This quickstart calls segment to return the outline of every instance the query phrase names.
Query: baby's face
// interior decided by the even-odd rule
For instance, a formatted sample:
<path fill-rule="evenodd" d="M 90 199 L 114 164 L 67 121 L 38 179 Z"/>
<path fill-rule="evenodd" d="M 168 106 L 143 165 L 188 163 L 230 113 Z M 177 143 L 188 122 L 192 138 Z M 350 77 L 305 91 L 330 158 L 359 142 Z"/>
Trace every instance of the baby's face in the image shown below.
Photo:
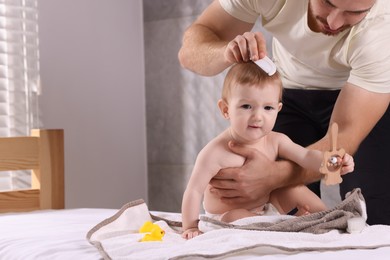
<path fill-rule="evenodd" d="M 281 104 L 279 100 L 280 91 L 279 87 L 272 84 L 263 84 L 262 86 L 242 85 L 233 86 L 228 106 L 231 128 L 235 136 L 234 137 L 238 141 L 244 143 L 250 143 L 257 142 L 262 137 L 272 131 L 279 111 L 281 107 Z"/>

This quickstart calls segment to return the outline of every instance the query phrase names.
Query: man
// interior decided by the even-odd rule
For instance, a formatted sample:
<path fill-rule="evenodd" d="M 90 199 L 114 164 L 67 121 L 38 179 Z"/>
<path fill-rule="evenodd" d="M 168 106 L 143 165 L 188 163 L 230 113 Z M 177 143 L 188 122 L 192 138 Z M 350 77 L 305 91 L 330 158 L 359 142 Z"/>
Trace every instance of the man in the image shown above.
<path fill-rule="evenodd" d="M 215 0 L 185 32 L 179 58 L 182 66 L 199 74 L 210 76 L 219 73 L 234 63 L 263 58 L 267 53 L 264 37 L 260 32 L 250 32 L 256 20 L 261 16 L 262 26 L 274 36 L 272 50 L 274 60 L 282 77 L 285 89 L 283 101 L 284 107 L 280 113 L 274 130 L 286 133 L 293 141 L 314 149 L 330 150 L 330 141 L 326 135 L 330 122 L 337 122 L 339 126 L 338 145 L 354 156 L 356 164 L 355 171 L 344 178 L 340 188 L 342 197 L 353 188 L 361 188 L 367 204 L 368 224 L 390 224 L 390 164 L 386 149 L 390 147 L 390 114 L 389 110 L 390 90 L 390 40 L 390 1 L 384 0 Z M 224 200 L 236 205 L 253 200 L 270 193 L 274 189 L 290 185 L 320 181 L 321 175 L 317 172 L 305 171 L 288 161 L 271 162 L 258 152 L 232 144 L 231 149 L 247 158 L 243 167 L 222 170 L 211 183 L 215 188 L 214 192 Z"/>

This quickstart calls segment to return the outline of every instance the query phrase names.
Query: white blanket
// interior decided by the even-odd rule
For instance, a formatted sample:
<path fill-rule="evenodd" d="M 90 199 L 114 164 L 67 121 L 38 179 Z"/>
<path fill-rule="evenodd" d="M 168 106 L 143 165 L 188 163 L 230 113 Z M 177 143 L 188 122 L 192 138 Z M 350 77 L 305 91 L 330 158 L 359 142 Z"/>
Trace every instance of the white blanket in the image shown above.
<path fill-rule="evenodd" d="M 97 248 L 105 259 L 183 259 L 204 258 L 221 258 L 242 255 L 254 255 L 259 256 L 281 254 L 291 254 L 301 252 L 324 251 L 334 251 L 350 249 L 373 249 L 383 247 L 390 247 L 390 226 L 378 225 L 365 227 L 361 233 L 351 234 L 336 229 L 322 234 L 317 234 L 302 232 L 291 232 L 259 231 L 240 229 L 236 226 L 227 228 L 221 227 L 209 231 L 191 240 L 185 240 L 181 237 L 179 228 L 174 226 L 181 223 L 168 220 L 158 220 L 150 214 L 146 205 L 141 199 L 125 205 L 118 213 L 95 226 L 87 235 L 88 241 Z M 145 221 L 153 221 L 166 231 L 163 241 L 145 242 L 139 242 L 143 235 L 137 232 Z M 260 216 L 251 219 L 257 223 L 265 220 Z"/>

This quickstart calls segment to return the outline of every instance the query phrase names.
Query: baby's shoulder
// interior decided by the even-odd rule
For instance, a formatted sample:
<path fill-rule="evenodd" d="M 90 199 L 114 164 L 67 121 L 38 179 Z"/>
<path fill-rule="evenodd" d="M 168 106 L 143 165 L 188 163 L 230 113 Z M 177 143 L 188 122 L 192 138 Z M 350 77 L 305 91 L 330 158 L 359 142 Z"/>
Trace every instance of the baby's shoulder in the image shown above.
<path fill-rule="evenodd" d="M 288 136 L 284 134 L 279 132 L 271 131 L 267 136 L 267 140 L 271 142 L 278 142 L 288 140 L 289 138 Z"/>
<path fill-rule="evenodd" d="M 232 152 L 227 144 L 231 141 L 230 135 L 226 135 L 222 133 L 218 136 L 210 141 L 201 151 L 198 156 L 204 161 L 208 161 L 211 163 L 220 165 L 221 168 L 232 167 L 237 167 L 242 165 L 245 159 L 241 156 Z"/>
<path fill-rule="evenodd" d="M 217 136 L 207 143 L 201 151 L 201 153 L 209 155 L 223 153 L 229 151 L 228 143 L 230 139 L 229 140 L 229 136 L 227 136 L 224 132 Z"/>

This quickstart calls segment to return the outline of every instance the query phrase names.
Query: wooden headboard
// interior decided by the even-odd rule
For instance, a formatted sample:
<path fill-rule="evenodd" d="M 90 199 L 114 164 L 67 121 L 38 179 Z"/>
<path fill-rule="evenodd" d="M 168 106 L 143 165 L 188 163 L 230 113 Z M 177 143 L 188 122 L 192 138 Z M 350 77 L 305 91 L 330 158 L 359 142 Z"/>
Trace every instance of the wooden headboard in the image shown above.
<path fill-rule="evenodd" d="M 31 189 L 14 191 L 0 192 L 0 213 L 7 212 L 29 211 L 41 209 L 64 209 L 64 133 L 62 129 L 51 129 L 47 130 L 33 129 L 30 136 L 18 137 L 0 137 L 0 171 L 32 170 L 31 183 Z"/>

